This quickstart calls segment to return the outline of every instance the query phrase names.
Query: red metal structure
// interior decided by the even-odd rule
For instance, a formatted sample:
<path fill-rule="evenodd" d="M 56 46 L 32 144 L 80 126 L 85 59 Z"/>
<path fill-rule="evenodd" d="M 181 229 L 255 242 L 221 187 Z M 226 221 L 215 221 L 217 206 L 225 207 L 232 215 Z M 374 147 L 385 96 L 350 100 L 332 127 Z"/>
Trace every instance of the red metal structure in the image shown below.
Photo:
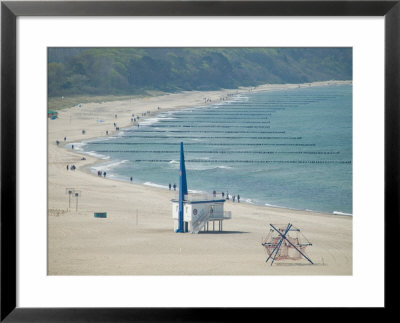
<path fill-rule="evenodd" d="M 267 262 L 271 259 L 271 267 L 275 260 L 298 260 L 303 257 L 313 264 L 310 258 L 305 255 L 305 251 L 306 247 L 312 245 L 304 235 L 299 231 L 301 230 L 290 224 L 284 225 L 276 225 L 270 224 L 270 229 L 268 233 L 266 238 L 263 240 L 262 244 L 265 248 L 268 255 Z"/>

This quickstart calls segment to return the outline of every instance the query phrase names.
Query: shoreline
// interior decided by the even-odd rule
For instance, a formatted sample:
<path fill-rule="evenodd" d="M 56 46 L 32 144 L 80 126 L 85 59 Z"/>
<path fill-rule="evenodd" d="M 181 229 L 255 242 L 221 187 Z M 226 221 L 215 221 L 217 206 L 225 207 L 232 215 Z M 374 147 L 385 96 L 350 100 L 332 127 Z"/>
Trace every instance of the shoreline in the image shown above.
<path fill-rule="evenodd" d="M 315 210 L 294 208 L 285 206 L 274 205 L 261 202 L 247 202 L 248 199 L 254 200 L 255 199 L 243 196 L 238 204 L 252 205 L 260 207 L 276 209 L 291 211 L 296 211 L 308 213 L 313 214 L 318 214 L 332 216 L 338 216 L 353 217 L 353 214 L 347 213 L 340 211 L 327 212 Z M 164 191 L 170 191 L 168 186 L 155 183 L 151 182 L 145 182 L 143 183 L 135 181 L 130 182 L 128 179 L 118 178 L 118 176 L 114 176 L 113 178 L 108 177 L 104 179 L 118 182 L 132 184 L 140 186 L 144 186 L 157 189 Z M 103 160 L 100 159 L 92 164 L 89 164 L 81 171 L 96 177 L 96 173 L 91 172 L 89 168 L 99 164 Z M 193 189 L 189 189 L 189 192 L 198 192 L 201 194 L 209 194 L 209 192 L 203 191 L 195 188 Z M 225 198 L 227 202 L 232 203 L 238 203 L 232 201 Z M 175 190 L 176 194 L 178 194 L 179 190 Z M 83 153 L 77 153 L 80 154 L 85 155 L 84 151 Z M 106 174 L 111 174 L 108 170 Z"/>
<path fill-rule="evenodd" d="M 251 88 L 251 93 L 255 93 L 267 91 L 272 91 L 302 87 L 328 86 L 333 84 L 338 85 L 347 84 L 351 84 L 353 81 L 329 81 L 325 82 L 318 82 L 298 84 L 287 84 L 287 88 L 284 84 L 273 85 L 272 89 L 267 87 L 271 85 L 262 85 L 255 88 Z M 245 197 L 242 197 L 242 203 L 269 208 L 274 208 L 292 211 L 299 211 L 329 215 L 340 216 L 353 216 L 353 214 L 335 210 L 330 213 L 324 211 L 305 209 L 292 208 L 287 206 L 274 205 L 262 202 L 256 203 L 247 202 Z M 201 106 L 193 105 L 177 108 L 172 107 L 164 110 L 156 110 L 153 115 L 145 116 L 140 118 L 141 121 L 145 121 L 151 118 L 156 118 L 161 113 L 178 111 L 191 108 L 197 107 L 201 108 L 212 104 L 212 102 L 207 104 L 205 103 Z M 81 170 L 96 177 L 95 173 L 91 172 L 89 168 L 106 162 L 109 158 L 103 158 L 94 156 L 89 153 L 82 150 L 76 154 L 87 156 L 92 156 L 96 158 L 96 161 L 86 166 Z M 161 184 L 151 183 L 155 185 L 146 185 L 147 182 L 142 183 L 133 181 L 132 183 L 127 179 L 125 180 L 121 178 L 112 178 L 107 177 L 106 179 L 120 182 L 124 182 L 132 184 L 145 186 L 168 190 L 168 187 Z M 90 138 L 75 142 L 74 143 L 80 144 L 86 141 L 90 142 L 96 140 L 106 139 L 108 136 L 102 136 L 100 137 Z M 120 127 L 120 131 L 129 130 L 139 123 L 136 123 Z M 239 88 L 240 92 L 235 94 L 249 93 L 249 88 Z M 110 137 L 119 133 L 116 130 L 108 134 Z M 230 91 L 235 91 L 233 90 L 221 90 L 221 92 Z M 64 144 L 63 148 L 72 151 L 70 148 L 66 148 Z M 200 190 L 194 189 L 195 192 Z M 252 198 L 246 197 L 249 199 L 254 200 Z M 116 101 L 108 101 L 112 103 Z"/>
<path fill-rule="evenodd" d="M 81 161 L 83 154 L 62 147 L 66 144 L 105 137 L 105 131 L 113 129 L 113 124 L 116 120 L 120 129 L 131 126 L 130 119 L 132 113 L 139 114 L 147 111 L 162 112 L 204 105 L 203 97 L 211 97 L 214 104 L 221 95 L 238 91 L 248 93 L 249 87 L 236 90 L 231 90 L 183 93 L 133 100 L 102 103 L 83 104 L 81 108 L 73 107 L 59 110 L 59 118 L 48 121 L 48 275 L 55 275 L 283 275 L 352 275 L 352 216 L 340 216 L 336 214 L 297 210 L 245 203 L 225 203 L 225 209 L 233 213 L 232 219 L 224 223 L 224 232 L 203 232 L 197 235 L 174 233 L 170 201 L 177 192 L 152 186 L 121 181 L 97 176 L 89 171 L 88 167 L 104 160 L 88 155 Z M 289 266 L 284 263 L 265 267 L 265 252 L 259 242 L 269 223 L 289 223 L 297 224 L 313 244 L 310 254 L 317 266 L 308 267 L 301 262 Z M 74 188 L 80 195 L 68 203 L 67 188 Z M 281 89 L 283 85 L 267 85 L 258 87 L 257 91 Z M 100 220 L 93 217 L 93 212 L 107 212 L 107 219 Z M 76 171 L 66 170 L 66 164 L 76 166 Z M 315 86 L 334 84 L 330 81 L 314 84 Z M 295 88 L 300 85 L 287 85 L 287 88 Z M 351 83 L 341 81 L 336 84 Z M 56 139 L 61 143 L 56 145 Z M 104 122 L 98 123 L 99 118 Z"/>

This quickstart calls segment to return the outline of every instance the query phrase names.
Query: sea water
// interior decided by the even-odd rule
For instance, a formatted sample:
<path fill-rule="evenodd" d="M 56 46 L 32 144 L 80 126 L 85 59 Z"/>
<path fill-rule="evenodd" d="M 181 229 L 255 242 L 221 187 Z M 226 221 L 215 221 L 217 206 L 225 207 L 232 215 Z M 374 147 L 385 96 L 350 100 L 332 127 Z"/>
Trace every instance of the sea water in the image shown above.
<path fill-rule="evenodd" d="M 79 147 L 85 152 L 104 158 L 104 162 L 91 167 L 91 172 L 106 171 L 108 177 L 128 181 L 132 178 L 135 183 L 168 188 L 168 184 L 179 184 L 179 156 L 180 142 L 184 143 L 188 188 L 193 191 L 227 193 L 234 195 L 240 194 L 241 202 L 339 214 L 352 214 L 352 85 L 331 85 L 325 86 L 300 87 L 291 89 L 232 95 L 228 98 L 211 104 L 177 111 L 162 112 L 156 116 L 140 122 L 140 126 L 122 130 L 117 135 L 85 142 Z"/>

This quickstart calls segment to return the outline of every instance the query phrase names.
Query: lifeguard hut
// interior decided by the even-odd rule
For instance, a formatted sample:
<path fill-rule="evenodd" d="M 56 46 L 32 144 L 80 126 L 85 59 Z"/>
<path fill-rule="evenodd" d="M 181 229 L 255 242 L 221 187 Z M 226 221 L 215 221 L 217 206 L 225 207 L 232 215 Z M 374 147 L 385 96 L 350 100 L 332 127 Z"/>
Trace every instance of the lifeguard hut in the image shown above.
<path fill-rule="evenodd" d="M 212 223 L 212 230 L 215 231 L 215 225 L 218 225 L 217 231 L 223 231 L 223 220 L 231 219 L 231 212 L 224 211 L 224 207 L 225 199 L 219 198 L 217 194 L 210 195 L 206 194 L 188 193 L 183 147 L 183 143 L 181 141 L 180 160 L 180 170 L 179 193 L 179 199 L 171 199 L 172 205 L 172 215 L 174 222 L 174 231 L 182 233 L 187 232 L 198 233 L 202 230 L 207 231 L 211 228 L 210 224 Z"/>

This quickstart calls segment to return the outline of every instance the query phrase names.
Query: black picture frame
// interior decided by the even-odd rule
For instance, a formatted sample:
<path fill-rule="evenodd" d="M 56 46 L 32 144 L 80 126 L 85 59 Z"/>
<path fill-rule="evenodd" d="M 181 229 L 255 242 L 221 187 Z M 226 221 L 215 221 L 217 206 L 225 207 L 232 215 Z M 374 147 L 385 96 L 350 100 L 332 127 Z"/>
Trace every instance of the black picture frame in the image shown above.
<path fill-rule="evenodd" d="M 235 321 L 239 319 L 238 311 L 256 319 L 254 315 L 263 315 L 262 309 L 237 309 L 222 308 L 206 309 L 184 308 L 22 308 L 16 307 L 17 293 L 16 270 L 16 192 L 17 188 L 16 167 L 17 162 L 16 149 L 16 35 L 16 19 L 20 16 L 384 16 L 385 23 L 385 177 L 385 310 L 394 307 L 394 296 L 390 296 L 390 290 L 397 285 L 398 279 L 394 272 L 389 255 L 396 255 L 395 243 L 388 243 L 399 233 L 399 207 L 400 203 L 399 184 L 400 177 L 399 173 L 400 151 L 399 147 L 400 71 L 400 0 L 390 1 L 264 1 L 97 1 L 62 2 L 52 1 L 5 1 L 1 3 L 1 287 L 1 322 L 84 322 L 88 321 L 105 322 L 138 322 Z"/>

